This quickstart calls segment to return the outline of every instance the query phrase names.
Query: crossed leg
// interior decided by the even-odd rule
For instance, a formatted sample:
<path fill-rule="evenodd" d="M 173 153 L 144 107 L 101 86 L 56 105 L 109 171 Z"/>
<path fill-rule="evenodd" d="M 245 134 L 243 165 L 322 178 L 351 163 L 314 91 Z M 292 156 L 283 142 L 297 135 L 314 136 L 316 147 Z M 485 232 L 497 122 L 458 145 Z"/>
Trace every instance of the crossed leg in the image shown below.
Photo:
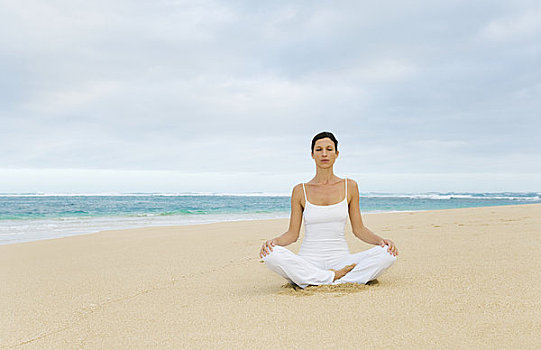
<path fill-rule="evenodd" d="M 364 284 L 375 279 L 390 267 L 395 262 L 397 258 L 387 251 L 388 247 L 377 246 L 370 249 L 354 254 L 350 254 L 341 259 L 337 259 L 333 267 L 335 268 L 354 263 L 357 264 L 352 270 L 343 277 L 331 283 L 333 285 L 350 282 Z"/>
<path fill-rule="evenodd" d="M 329 270 L 323 269 L 319 267 L 300 256 L 281 246 L 274 246 L 272 251 L 262 258 L 267 267 L 280 275 L 290 282 L 295 284 L 304 289 L 309 285 L 314 285 L 331 284 L 334 279 L 335 273 Z"/>

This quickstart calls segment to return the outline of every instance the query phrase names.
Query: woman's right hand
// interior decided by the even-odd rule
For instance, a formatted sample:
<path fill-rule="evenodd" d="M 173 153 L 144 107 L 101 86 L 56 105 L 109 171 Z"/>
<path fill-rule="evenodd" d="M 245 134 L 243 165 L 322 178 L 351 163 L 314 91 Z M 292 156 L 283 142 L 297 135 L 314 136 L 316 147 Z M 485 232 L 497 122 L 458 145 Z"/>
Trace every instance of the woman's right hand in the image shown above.
<path fill-rule="evenodd" d="M 277 244 L 276 239 L 272 239 L 264 242 L 261 248 L 259 256 L 261 258 L 266 255 L 271 253 L 270 252 L 272 251 L 272 247 L 276 246 Z"/>

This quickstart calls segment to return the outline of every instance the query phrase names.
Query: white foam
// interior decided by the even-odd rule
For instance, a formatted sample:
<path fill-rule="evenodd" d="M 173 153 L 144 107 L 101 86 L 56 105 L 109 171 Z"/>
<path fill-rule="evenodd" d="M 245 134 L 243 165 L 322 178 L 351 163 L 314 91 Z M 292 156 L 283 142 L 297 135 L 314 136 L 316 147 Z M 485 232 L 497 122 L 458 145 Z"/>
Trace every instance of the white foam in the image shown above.
<path fill-rule="evenodd" d="M 274 213 L 259 213 L 237 214 L 232 213 L 224 214 L 194 215 L 148 216 L 126 217 L 76 217 L 52 219 L 26 220 L 4 220 L 0 221 L 0 245 L 63 237 L 81 234 L 110 230 L 124 229 L 153 226 L 178 226 L 221 222 L 245 220 L 259 220 L 281 218 L 289 218 L 289 212 L 278 212 Z"/>
<path fill-rule="evenodd" d="M 517 194 L 532 194 L 531 192 L 517 193 L 495 193 L 478 193 L 474 194 L 460 193 L 434 193 L 431 192 L 427 193 L 411 193 L 407 194 L 399 193 L 373 193 L 361 194 L 361 198 L 400 198 L 423 199 L 445 200 L 454 199 L 470 199 L 481 200 L 490 199 L 513 200 L 538 201 L 541 200 L 541 196 L 538 192 L 535 196 L 517 196 Z"/>

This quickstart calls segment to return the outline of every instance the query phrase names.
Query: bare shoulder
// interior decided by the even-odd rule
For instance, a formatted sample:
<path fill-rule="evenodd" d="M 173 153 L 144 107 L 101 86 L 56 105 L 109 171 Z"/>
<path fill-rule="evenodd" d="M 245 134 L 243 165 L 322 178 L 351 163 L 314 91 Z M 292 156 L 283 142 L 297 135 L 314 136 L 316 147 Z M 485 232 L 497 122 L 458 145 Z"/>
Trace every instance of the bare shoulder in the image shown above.
<path fill-rule="evenodd" d="M 301 211 L 304 206 L 303 201 L 304 196 L 302 183 L 296 184 L 293 188 L 291 196 L 291 201 L 292 209 L 296 208 L 300 208 L 301 209 Z"/>
<path fill-rule="evenodd" d="M 301 182 L 293 187 L 292 194 L 292 198 L 299 199 L 302 197 L 303 193 L 303 186 Z"/>
<path fill-rule="evenodd" d="M 354 179 L 348 178 L 347 177 L 347 182 L 348 188 L 354 188 L 358 189 L 358 185 L 356 181 Z"/>
<path fill-rule="evenodd" d="M 356 181 L 350 178 L 347 178 L 348 196 L 349 197 L 353 199 L 354 198 L 358 197 L 359 195 L 358 185 Z"/>

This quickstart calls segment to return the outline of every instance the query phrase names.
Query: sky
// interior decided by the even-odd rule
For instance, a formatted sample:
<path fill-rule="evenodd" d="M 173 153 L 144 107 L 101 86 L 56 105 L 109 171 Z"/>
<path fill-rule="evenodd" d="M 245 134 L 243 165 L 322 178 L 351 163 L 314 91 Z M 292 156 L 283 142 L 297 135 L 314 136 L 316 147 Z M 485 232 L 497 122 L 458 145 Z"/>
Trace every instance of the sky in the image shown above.
<path fill-rule="evenodd" d="M 355 179 L 361 192 L 472 192 L 541 191 L 541 4 L 537 1 L 248 1 L 18 1 L 0 0 L 0 193 L 205 192 L 253 192 L 290 194 L 294 184 L 309 181 L 316 173 L 310 150 L 312 137 L 323 130 L 336 135 L 340 154 L 333 170 L 337 176 Z"/>

